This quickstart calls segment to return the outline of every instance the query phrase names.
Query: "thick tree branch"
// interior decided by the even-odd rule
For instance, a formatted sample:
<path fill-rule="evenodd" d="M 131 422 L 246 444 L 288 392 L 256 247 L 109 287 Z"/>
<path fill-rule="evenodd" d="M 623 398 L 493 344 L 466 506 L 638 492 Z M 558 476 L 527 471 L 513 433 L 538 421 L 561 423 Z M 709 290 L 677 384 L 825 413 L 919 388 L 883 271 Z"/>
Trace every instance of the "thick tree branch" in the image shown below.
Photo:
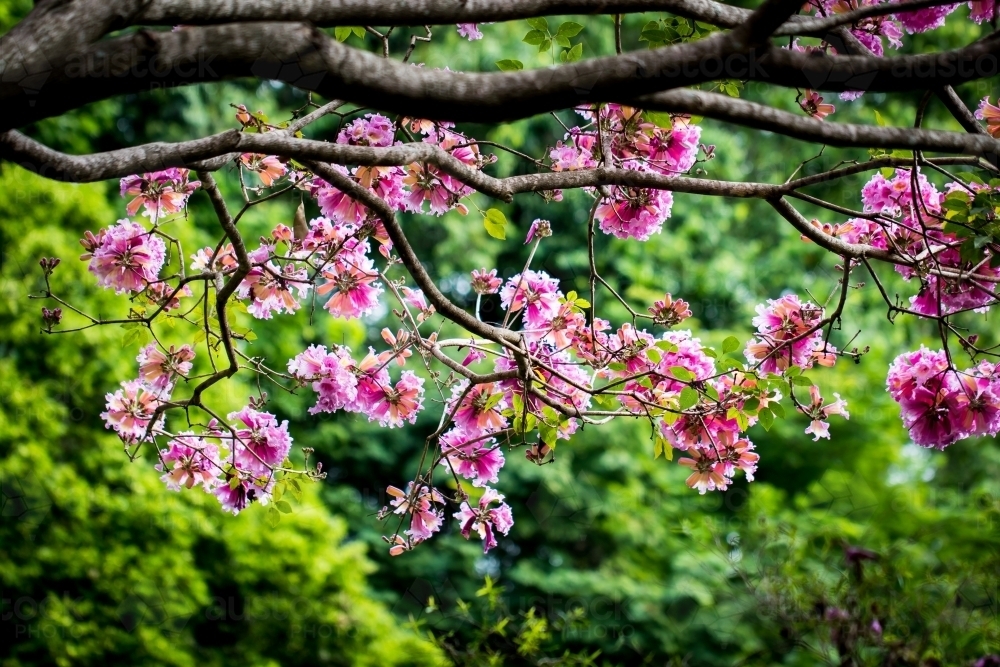
<path fill-rule="evenodd" d="M 306 0 L 279 2 L 268 0 L 150 0 L 142 13 L 135 18 L 135 23 L 143 25 L 203 25 L 245 21 L 272 21 L 309 22 L 321 27 L 348 25 L 420 26 L 435 24 L 499 22 L 542 16 L 580 14 L 623 14 L 643 12 L 664 12 L 726 28 L 740 27 L 751 14 L 751 10 L 711 0 L 468 0 L 461 2 L 449 0 Z M 849 25 L 866 18 L 885 15 L 897 11 L 949 4 L 952 0 L 906 0 L 898 4 L 871 5 L 827 17 L 793 16 L 774 32 L 775 36 L 796 35 L 820 35 L 840 25 Z"/>
<path fill-rule="evenodd" d="M 0 129 L 9 129 L 101 99 L 160 86 L 249 77 L 278 80 L 337 99 L 344 99 L 382 110 L 441 120 L 488 122 L 517 119 L 590 102 L 601 102 L 678 88 L 721 78 L 741 78 L 787 87 L 835 90 L 905 91 L 931 88 L 994 75 L 997 70 L 1000 35 L 994 35 L 964 48 L 940 53 L 883 58 L 802 53 L 775 47 L 742 50 L 730 34 L 717 34 L 701 40 L 643 52 L 598 58 L 539 70 L 495 73 L 462 73 L 416 68 L 346 46 L 306 24 L 248 23 L 187 28 L 171 33 L 141 33 L 102 42 L 66 56 L 30 105 L 19 85 L 0 82 L 0 102 L 9 110 Z"/>

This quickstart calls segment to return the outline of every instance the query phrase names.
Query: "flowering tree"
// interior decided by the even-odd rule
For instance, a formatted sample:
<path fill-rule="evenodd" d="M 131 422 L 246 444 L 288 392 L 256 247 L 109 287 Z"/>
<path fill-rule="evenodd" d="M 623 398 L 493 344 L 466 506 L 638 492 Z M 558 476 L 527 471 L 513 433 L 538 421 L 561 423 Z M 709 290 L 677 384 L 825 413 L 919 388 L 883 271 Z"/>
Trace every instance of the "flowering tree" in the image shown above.
<path fill-rule="evenodd" d="M 915 443 L 942 449 L 958 439 L 1000 431 L 1000 356 L 968 330 L 966 312 L 984 313 L 996 302 L 1000 268 L 1000 110 L 987 95 L 972 113 L 951 85 L 996 76 L 1000 44 L 995 32 L 955 50 L 885 57 L 884 48 L 953 20 L 995 26 L 997 6 L 988 0 L 959 5 L 933 0 L 810 3 L 769 0 L 753 11 L 706 0 L 444 2 L 218 3 L 193 0 L 40 3 L 23 22 L 3 38 L 1 156 L 52 178 L 77 182 L 119 178 L 126 217 L 82 238 L 83 256 L 99 285 L 123 296 L 123 317 L 107 319 L 80 310 L 49 286 L 60 259 L 44 257 L 43 331 L 52 334 L 108 325 L 124 327 L 126 342 L 140 343 L 136 374 L 108 395 L 103 418 L 133 457 L 148 447 L 169 489 L 201 487 L 234 514 L 259 501 L 277 520 L 301 478 L 322 478 L 321 463 L 292 464 L 293 433 L 270 412 L 262 389 L 240 410 L 220 415 L 205 396 L 209 389 L 241 372 L 285 391 L 314 393 L 313 413 L 354 412 L 391 429 L 414 423 L 431 400 L 443 406 L 411 481 L 387 488 L 392 502 L 380 512 L 391 554 L 400 555 L 435 535 L 449 516 L 488 552 L 515 522 L 496 486 L 506 458 L 519 447 L 536 464 L 551 462 L 558 442 L 617 418 L 649 423 L 653 452 L 691 469 L 687 484 L 701 493 L 726 489 L 740 470 L 751 481 L 759 461 L 746 432 L 797 411 L 809 417 L 808 436 L 829 439 L 829 417 L 850 417 L 843 399 L 825 394 L 806 371 L 861 357 L 866 350 L 833 340 L 862 272 L 885 299 L 890 319 L 903 314 L 936 322 L 941 349 L 902 352 L 888 370 L 887 386 Z M 628 304 L 596 268 L 603 234 L 642 244 L 669 220 L 675 194 L 762 199 L 803 238 L 838 257 L 840 277 L 822 304 L 785 294 L 758 306 L 749 342 L 729 337 L 715 350 L 678 326 L 692 314 L 680 294 L 645 304 Z M 154 73 L 162 85 L 251 77 L 283 81 L 332 101 L 308 104 L 279 124 L 233 100 L 233 130 L 180 143 L 158 143 L 84 156 L 62 155 L 14 129 L 100 99 L 141 91 Z M 470 217 L 469 230 L 506 242 L 508 223 L 502 210 L 479 203 L 535 194 L 556 207 L 569 189 L 587 195 L 588 292 L 571 291 L 534 264 L 536 249 L 558 230 L 542 218 L 529 223 L 527 261 L 519 267 L 466 267 L 475 302 L 464 307 L 443 292 L 414 249 L 399 213 L 439 216 L 453 210 Z M 697 119 L 707 117 L 826 145 L 869 149 L 870 159 L 773 183 L 711 181 L 701 166 L 716 155 Z M 484 74 L 424 69 L 409 62 L 418 41 L 434 43 L 432 25 L 455 24 L 464 39 L 489 39 L 489 22 L 527 19 L 526 41 L 560 64 L 530 71 L 514 58 L 497 61 L 500 72 Z M 263 320 L 300 311 L 351 320 L 389 311 L 396 324 L 382 330 L 380 349 L 354 350 L 331 341 L 277 361 L 253 355 L 254 331 L 234 326 L 238 316 Z M 566 134 L 542 155 L 517 154 L 533 172 L 501 179 L 489 174 L 498 146 L 465 135 L 455 122 L 501 122 L 554 111 Z M 835 109 L 818 91 L 849 103 L 866 93 L 920 93 L 913 129 L 830 122 Z M 188 255 L 175 234 L 192 196 L 207 196 L 218 220 L 217 243 Z M 279 223 L 266 238 L 247 239 L 240 223 L 247 210 L 280 197 L 302 198 L 291 228 Z M 580 22 L 548 23 L 554 12 L 601 12 L 587 29 L 614 32 L 616 54 L 584 59 Z M 855 209 L 826 201 L 805 190 L 858 174 L 869 176 Z M 654 10 L 671 14 L 640 29 L 648 50 L 626 52 L 620 29 L 628 14 Z M 738 98 L 749 80 L 787 90 L 791 112 Z M 966 132 L 922 128 L 927 105 L 940 102 Z M 334 142 L 306 139 L 303 130 L 332 114 L 341 124 Z M 912 294 L 893 298 L 878 277 L 889 266 L 910 283 Z M 242 199 L 234 209 L 212 175 L 228 168 Z M 821 207 L 834 222 L 806 219 L 790 201 Z M 392 54 L 392 32 L 413 26 L 405 54 Z M 346 44 L 368 35 L 375 37 L 382 56 Z M 499 300 L 502 318 L 481 317 L 482 299 Z M 627 309 L 628 322 L 601 318 L 610 303 Z M 188 336 L 183 344 L 162 343 L 167 328 Z"/>

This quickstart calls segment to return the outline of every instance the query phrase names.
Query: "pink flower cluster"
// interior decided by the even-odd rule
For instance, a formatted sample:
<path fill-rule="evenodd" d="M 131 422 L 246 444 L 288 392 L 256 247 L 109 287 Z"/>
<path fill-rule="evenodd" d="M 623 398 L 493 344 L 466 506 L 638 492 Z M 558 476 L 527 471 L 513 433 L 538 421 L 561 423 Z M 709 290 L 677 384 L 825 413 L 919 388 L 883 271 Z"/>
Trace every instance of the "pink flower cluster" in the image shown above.
<path fill-rule="evenodd" d="M 156 282 L 165 260 L 166 246 L 161 238 L 138 223 L 123 219 L 115 225 L 102 230 L 96 235 L 88 231 L 80 242 L 86 251 L 80 258 L 89 261 L 88 270 L 98 277 L 98 284 L 106 288 L 112 288 L 118 293 L 143 291 L 149 284 Z"/>
<path fill-rule="evenodd" d="M 399 380 L 393 385 L 386 367 L 395 359 L 404 358 L 390 350 L 377 355 L 373 349 L 358 363 L 352 358 L 349 348 L 341 346 L 330 351 L 324 346 L 313 345 L 288 362 L 288 373 L 304 384 L 309 383 L 318 396 L 317 403 L 309 411 L 313 414 L 343 410 L 367 415 L 369 421 L 377 421 L 384 427 L 401 427 L 405 422 L 414 423 L 423 406 L 424 380 L 410 371 L 403 371 Z"/>
<path fill-rule="evenodd" d="M 179 212 L 186 206 L 188 198 L 200 185 L 200 181 L 189 181 L 190 170 L 179 168 L 171 168 L 166 170 L 128 176 L 120 180 L 120 193 L 123 198 L 129 196 L 133 197 L 126 207 L 128 215 L 133 216 L 137 213 L 140 207 L 144 207 L 144 214 L 150 217 L 156 222 L 163 216 Z"/>
<path fill-rule="evenodd" d="M 394 209 L 423 213 L 425 201 L 429 203 L 431 213 L 439 215 L 453 209 L 467 214 L 467 208 L 459 201 L 473 192 L 470 188 L 432 165 L 412 164 L 405 168 L 396 166 L 346 168 L 334 167 L 364 187 L 371 190 Z M 415 120 L 411 124 L 413 130 L 424 134 L 424 142 L 436 144 L 470 168 L 480 169 L 485 163 L 475 142 L 453 130 L 453 124 Z M 317 200 L 323 214 L 336 223 L 360 226 L 370 221 L 368 208 L 317 177 L 309 186 L 310 192 Z M 338 134 L 337 143 L 361 146 L 384 147 L 393 145 L 396 127 L 390 119 L 378 114 L 370 114 L 351 122 Z"/>
<path fill-rule="evenodd" d="M 775 300 L 768 300 L 767 305 L 757 305 L 758 316 L 752 320 L 758 334 L 746 345 L 745 356 L 749 363 L 756 364 L 762 372 L 781 373 L 793 366 L 805 369 L 816 363 L 829 367 L 835 363 L 837 350 L 824 340 L 824 332 L 817 328 L 823 317 L 823 309 L 808 302 L 802 303 L 796 295 L 787 295 Z"/>
<path fill-rule="evenodd" d="M 592 168 L 602 162 L 618 168 L 663 176 L 685 173 L 693 167 L 697 158 L 701 128 L 691 123 L 687 116 L 672 116 L 669 127 L 662 127 L 644 118 L 640 110 L 615 104 L 601 105 L 597 114 L 592 106 L 577 110 L 592 123 L 585 127 L 573 127 L 550 153 L 553 171 L 567 171 Z M 601 231 L 619 238 L 633 238 L 644 241 L 660 230 L 664 221 L 670 217 L 673 200 L 671 191 L 650 188 L 615 186 L 607 197 L 603 198 L 596 213 Z M 609 155 L 601 156 L 603 136 Z"/>
<path fill-rule="evenodd" d="M 895 268 L 907 280 L 920 276 L 920 289 L 910 300 L 912 310 L 922 315 L 937 316 L 969 310 L 985 312 L 996 300 L 990 293 L 1000 275 L 1000 270 L 990 267 L 991 250 L 984 247 L 981 260 L 974 263 L 963 261 L 959 248 L 962 239 L 952 233 L 943 231 L 943 203 L 947 195 L 953 192 L 968 197 L 989 186 L 950 183 L 942 193 L 920 172 L 915 175 L 909 170 L 898 168 L 890 179 L 878 173 L 862 188 L 861 198 L 866 212 L 881 215 L 881 220 L 855 219 L 838 227 L 836 233 L 849 243 L 865 243 L 881 249 L 892 247 L 913 260 L 916 266 L 899 265 Z M 934 274 L 942 270 L 949 270 L 954 274 L 962 274 L 961 278 Z"/>
<path fill-rule="evenodd" d="M 496 531 L 506 535 L 514 524 L 510 508 L 504 501 L 504 496 L 493 489 L 487 487 L 474 508 L 467 500 L 461 504 L 459 511 L 452 516 L 460 522 L 462 535 L 468 539 L 474 530 L 483 542 L 484 554 L 497 545 L 495 535 Z M 498 507 L 492 507 L 493 503 L 498 503 Z"/>
<path fill-rule="evenodd" d="M 160 461 L 155 468 L 164 473 L 161 478 L 172 491 L 201 485 L 203 490 L 216 496 L 224 509 L 236 515 L 252 502 L 268 503 L 273 493 L 275 482 L 274 470 L 285 463 L 292 446 L 292 439 L 287 430 L 288 422 L 278 422 L 273 414 L 258 411 L 250 407 L 245 407 L 239 411 L 230 413 L 227 417 L 231 424 L 223 426 L 213 419 L 201 434 L 188 431 L 179 433 L 171 437 L 166 448 L 159 450 Z"/>
<path fill-rule="evenodd" d="M 114 430 L 125 443 L 134 444 L 159 433 L 163 426 L 163 415 L 159 415 L 151 427 L 157 408 L 170 399 L 177 378 L 186 377 L 190 372 L 195 354 L 189 345 L 161 350 L 154 342 L 141 349 L 137 358 L 139 375 L 138 379 L 122 382 L 119 390 L 106 394 L 106 411 L 101 414 L 107 428 Z"/>
<path fill-rule="evenodd" d="M 943 449 L 958 440 L 974 436 L 995 436 L 1000 430 L 1000 364 L 985 362 L 964 371 L 955 370 L 944 351 L 935 352 L 922 347 L 918 351 L 903 353 L 892 362 L 887 378 L 887 387 L 891 396 L 900 406 L 904 426 L 908 429 L 911 439 L 918 445 Z"/>

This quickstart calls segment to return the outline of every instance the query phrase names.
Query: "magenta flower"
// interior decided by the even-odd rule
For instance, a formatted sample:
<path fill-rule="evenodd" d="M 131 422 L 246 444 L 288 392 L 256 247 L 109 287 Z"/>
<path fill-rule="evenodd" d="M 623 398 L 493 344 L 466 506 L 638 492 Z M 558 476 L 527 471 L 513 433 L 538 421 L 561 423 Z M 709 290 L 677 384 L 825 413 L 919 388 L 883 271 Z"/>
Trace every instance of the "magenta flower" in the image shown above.
<path fill-rule="evenodd" d="M 780 373 L 792 366 L 808 368 L 816 362 L 826 365 L 832 365 L 836 358 L 836 349 L 824 342 L 822 330 L 817 330 L 808 335 L 805 334 L 822 320 L 823 309 L 808 302 L 802 303 L 796 295 L 787 295 L 776 300 L 768 300 L 767 305 L 761 304 L 756 307 L 758 315 L 752 322 L 758 329 L 757 337 L 748 342 L 744 354 L 749 363 L 757 363 L 762 371 Z"/>
<path fill-rule="evenodd" d="M 142 291 L 147 285 L 156 281 L 165 259 L 165 244 L 159 237 L 147 231 L 139 224 L 123 219 L 113 226 L 103 230 L 96 236 L 88 232 L 80 242 L 87 251 L 80 259 L 90 259 L 88 270 L 97 276 L 99 285 L 106 288 L 113 288 L 118 293 Z"/>
<path fill-rule="evenodd" d="M 471 286 L 474 292 L 481 295 L 494 294 L 498 292 L 503 283 L 502 279 L 497 276 L 497 270 L 493 269 L 488 272 L 485 268 L 480 270 L 473 270 L 471 273 Z"/>
<path fill-rule="evenodd" d="M 910 34 L 926 32 L 944 25 L 946 17 L 958 7 L 959 3 L 954 4 L 937 6 L 897 13 L 893 15 Z"/>
<path fill-rule="evenodd" d="M 347 347 L 338 347 L 332 352 L 328 352 L 325 346 L 312 345 L 287 363 L 288 372 L 300 381 L 311 382 L 312 389 L 318 394 L 317 403 L 309 409 L 310 415 L 325 412 L 335 412 L 353 405 L 357 398 L 358 379 L 352 370 L 355 364 Z"/>
<path fill-rule="evenodd" d="M 277 156 L 269 156 L 261 154 L 255 154 L 247 153 L 240 156 L 240 160 L 241 164 L 250 171 L 257 173 L 264 187 L 270 187 L 287 172 L 287 168 Z"/>
<path fill-rule="evenodd" d="M 823 97 L 816 92 L 809 90 L 806 94 L 803 100 L 799 101 L 799 106 L 809 115 L 821 121 L 836 110 L 834 105 L 823 102 Z"/>
<path fill-rule="evenodd" d="M 382 292 L 381 286 L 375 282 L 379 277 L 372 261 L 364 256 L 349 263 L 339 263 L 321 273 L 329 281 L 317 287 L 317 294 L 321 296 L 333 293 L 324 306 L 334 317 L 343 317 L 347 319 L 362 317 L 371 313 L 378 304 L 378 297 Z"/>
<path fill-rule="evenodd" d="M 461 36 L 466 38 L 470 41 L 475 41 L 483 38 L 483 34 L 478 28 L 478 23 L 466 23 L 464 24 L 457 24 L 458 34 Z"/>
<path fill-rule="evenodd" d="M 200 181 L 188 181 L 190 171 L 179 167 L 166 170 L 124 177 L 120 182 L 120 193 L 122 197 L 133 196 L 126 208 L 128 214 L 133 217 L 140 207 L 144 208 L 144 214 L 158 220 L 162 215 L 176 213 L 184 208 L 190 195 L 200 186 Z"/>
<path fill-rule="evenodd" d="M 499 471 L 505 463 L 504 455 L 494 439 L 474 435 L 460 429 L 454 429 L 440 435 L 440 444 L 445 458 L 441 464 L 448 466 L 458 474 L 472 481 L 474 486 L 479 487 L 497 483 Z"/>
<path fill-rule="evenodd" d="M 660 232 L 664 221 L 671 216 L 672 200 L 672 192 L 664 190 L 618 186 L 613 186 L 610 197 L 602 199 L 596 210 L 596 216 L 600 229 L 605 233 L 621 239 L 633 238 L 640 241 L 647 241 L 652 234 Z M 628 170 L 647 171 L 650 169 L 630 161 L 622 167 Z"/>
<path fill-rule="evenodd" d="M 443 524 L 443 512 L 434 505 L 443 505 L 445 501 L 441 494 L 435 489 L 422 486 L 415 490 L 413 482 L 409 482 L 405 492 L 393 486 L 387 487 L 387 493 L 394 498 L 389 502 L 394 508 L 393 513 L 401 515 L 410 514 L 411 518 L 410 527 L 404 532 L 411 537 L 411 544 L 417 544 L 428 539 L 438 532 Z"/>
<path fill-rule="evenodd" d="M 680 299 L 673 299 L 670 293 L 666 293 L 664 299 L 656 301 L 648 311 L 653 317 L 656 324 L 666 327 L 672 327 L 692 316 L 688 303 Z"/>
<path fill-rule="evenodd" d="M 150 430 L 149 426 L 155 411 L 162 401 L 169 399 L 170 385 L 157 392 L 150 391 L 143 387 L 140 379 L 120 383 L 122 388 L 113 393 L 106 394 L 106 411 L 100 415 L 105 421 L 105 427 L 114 429 L 125 442 L 137 441 L 145 435 L 148 429 L 153 435 L 162 427 L 163 419 L 162 414 Z"/>
<path fill-rule="evenodd" d="M 829 424 L 826 420 L 829 416 L 839 415 L 849 420 L 849 414 L 846 408 L 846 401 L 842 400 L 839 394 L 834 393 L 835 401 L 825 405 L 818 386 L 812 385 L 810 389 L 811 404 L 807 406 L 798 406 L 798 410 L 809 417 L 811 421 L 810 425 L 805 429 L 805 433 L 813 435 L 813 440 L 817 441 L 821 438 L 830 439 L 829 430 Z"/>
<path fill-rule="evenodd" d="M 459 430 L 474 436 L 490 432 L 498 431 L 507 425 L 507 420 L 501 413 L 508 405 L 502 395 L 498 393 L 494 384 L 478 385 L 465 392 L 469 384 L 469 380 L 464 380 L 454 386 L 452 390 L 452 399 L 446 408 L 450 411 L 454 409 L 453 419 Z M 463 396 L 455 409 L 455 401 L 464 394 Z"/>
<path fill-rule="evenodd" d="M 1000 98 L 997 106 L 990 104 L 988 95 L 981 100 L 980 104 L 975 113 L 976 118 L 986 121 L 987 125 L 987 131 L 992 137 L 1000 139 Z M 989 14 L 992 19 L 992 7 Z"/>
<path fill-rule="evenodd" d="M 281 268 L 267 259 L 274 250 L 271 246 L 264 245 L 249 255 L 255 265 L 240 284 L 236 293 L 240 299 L 252 298 L 251 303 L 247 310 L 254 317 L 260 319 L 271 319 L 273 313 L 295 313 L 300 306 L 298 299 L 303 299 L 307 297 L 311 285 L 308 280 L 308 271 L 304 268 L 297 268 L 294 263 L 285 263 Z"/>
<path fill-rule="evenodd" d="M 372 402 L 367 410 L 369 421 L 378 420 L 381 426 L 390 428 L 402 426 L 404 422 L 415 423 L 417 416 L 423 405 L 423 379 L 417 376 L 411 371 L 404 371 L 394 387 L 385 386 L 381 387 L 381 394 Z"/>
<path fill-rule="evenodd" d="M 189 489 L 200 484 L 207 491 L 213 490 L 220 482 L 219 475 L 222 469 L 217 445 L 208 442 L 191 432 L 181 432 L 168 443 L 170 447 L 159 451 L 160 461 L 154 468 L 165 473 L 161 477 L 168 489 L 178 491 L 183 487 Z"/>
<path fill-rule="evenodd" d="M 992 20 L 995 15 L 995 0 L 970 0 L 968 4 L 970 8 L 970 18 L 978 24 Z"/>
<path fill-rule="evenodd" d="M 188 344 L 176 349 L 172 344 L 165 352 L 158 349 L 157 343 L 151 343 L 142 349 L 136 359 L 139 364 L 139 378 L 145 387 L 154 392 L 169 391 L 176 376 L 187 377 L 192 367 L 192 359 L 196 356 L 194 351 Z"/>
<path fill-rule="evenodd" d="M 546 273 L 529 270 L 523 274 L 517 274 L 508 280 L 500 293 L 502 306 L 512 312 L 524 309 L 523 319 L 528 329 L 542 329 L 548 321 L 558 313 L 562 295 L 558 288 L 558 281 L 552 278 Z"/>
<path fill-rule="evenodd" d="M 514 524 L 510 508 L 504 501 L 504 496 L 487 486 L 475 509 L 466 501 L 460 505 L 460 511 L 452 515 L 460 521 L 462 534 L 467 540 L 474 529 L 483 541 L 484 553 L 497 546 L 495 535 L 496 530 L 505 536 Z M 499 507 L 489 507 L 495 502 L 499 503 Z"/>
<path fill-rule="evenodd" d="M 337 143 L 362 146 L 385 147 L 392 145 L 395 135 L 395 125 L 390 119 L 380 114 L 367 114 L 362 118 L 357 118 L 342 129 L 337 137 Z"/>
<path fill-rule="evenodd" d="M 250 469 L 258 469 L 260 464 L 267 466 L 277 466 L 282 464 L 291 449 L 292 439 L 287 430 L 288 422 L 284 421 L 279 424 L 273 414 L 260 412 L 245 406 L 241 411 L 229 413 L 228 419 L 240 422 L 234 426 L 237 442 L 249 450 L 255 458 L 247 457 Z"/>

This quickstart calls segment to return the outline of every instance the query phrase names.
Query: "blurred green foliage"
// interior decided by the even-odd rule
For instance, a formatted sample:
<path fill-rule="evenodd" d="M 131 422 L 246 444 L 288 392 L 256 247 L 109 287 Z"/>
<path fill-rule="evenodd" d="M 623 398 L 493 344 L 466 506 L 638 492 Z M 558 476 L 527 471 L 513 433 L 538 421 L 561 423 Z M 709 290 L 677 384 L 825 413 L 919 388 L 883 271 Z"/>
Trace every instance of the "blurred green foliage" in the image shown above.
<path fill-rule="evenodd" d="M 258 506 L 232 518 L 201 492 L 172 493 L 159 482 L 149 455 L 131 463 L 98 418 L 104 394 L 133 373 L 135 347 L 124 348 L 117 326 L 50 337 L 39 332 L 40 256 L 59 256 L 54 289 L 86 312 L 121 316 L 128 306 L 95 286 L 77 257 L 76 239 L 125 215 L 114 184 L 81 186 L 50 183 L 6 163 L 0 172 L 0 583 L 3 595 L 0 664 L 405 664 L 966 665 L 1000 645 L 1000 450 L 994 440 L 962 441 L 942 454 L 908 445 L 895 407 L 883 389 L 887 364 L 899 351 L 934 341 L 929 326 L 908 322 L 890 325 L 872 284 L 853 291 L 837 344 L 873 348 L 860 362 L 813 373 L 827 393 L 838 392 L 848 401 L 852 420 L 833 423 L 831 442 L 810 440 L 799 417 L 751 434 L 762 459 L 757 481 L 702 498 L 684 486 L 685 469 L 654 458 L 648 428 L 634 421 L 587 429 L 558 449 L 555 463 L 538 467 L 511 452 L 499 486 L 515 510 L 516 526 L 488 557 L 450 526 L 441 537 L 402 557 L 390 560 L 374 513 L 386 503 L 385 486 L 405 483 L 441 407 L 433 403 L 416 427 L 387 432 L 351 415 L 311 417 L 308 396 L 273 393 L 270 409 L 290 420 L 296 445 L 312 447 L 327 473 L 273 529 Z M 762 202 L 678 196 L 664 232 L 645 244 L 599 238 L 599 269 L 620 293 L 643 305 L 669 292 L 692 303 L 691 329 L 708 342 L 748 337 L 754 305 L 789 290 L 823 300 L 836 284 L 835 259 L 804 243 Z M 472 268 L 497 266 L 510 276 L 526 261 L 519 237 L 536 216 L 552 220 L 555 235 L 543 244 L 536 265 L 561 279 L 565 289 L 586 290 L 586 194 L 569 192 L 561 204 L 525 195 L 503 209 L 510 224 L 507 243 L 488 237 L 477 214 L 404 218 L 418 251 L 451 298 L 471 306 L 462 278 Z M 228 84 L 150 93 L 96 105 L 31 128 L 36 137 L 67 151 L 106 149 L 148 140 L 189 138 L 232 126 L 232 103 L 244 103 L 279 119 L 305 102 L 304 95 L 281 86 Z M 717 145 L 717 159 L 699 166 L 714 178 L 779 182 L 795 170 L 811 174 L 866 152 L 820 150 L 779 137 L 704 121 L 703 142 Z M 487 40 L 470 44 L 443 26 L 413 57 L 430 65 L 491 71 L 500 58 L 519 58 L 527 68 L 549 65 L 554 56 L 522 41 L 530 26 L 520 22 L 486 27 Z M 374 344 L 383 322 L 344 324 L 304 312 L 256 324 L 252 351 L 279 366 L 307 343 Z M 496 127 L 465 125 L 468 134 L 539 156 L 563 134 L 549 117 Z M 872 123 L 874 107 L 895 126 L 911 123 L 915 99 L 871 97 L 837 105 L 840 118 Z M 194 196 L 190 224 L 178 230 L 187 253 L 218 238 L 205 197 Z M 299 199 L 287 197 L 257 208 L 243 221 L 249 239 L 290 218 Z M 611 51 L 610 18 L 567 17 L 586 26 L 577 38 L 585 58 Z M 855 207 L 863 176 L 813 191 L 835 202 Z M 243 404 L 251 387 L 235 381 L 212 394 L 221 412 Z M 793 95 L 747 85 L 740 94 L 794 110 Z M 974 36 L 960 20 L 955 28 L 910 40 L 943 45 Z M 527 173 L 535 167 L 500 151 L 495 174 Z M 636 49 L 647 17 L 628 17 L 623 32 L 626 45 Z M 598 305 L 611 320 L 623 321 L 625 311 L 603 294 Z M 932 105 L 927 124 L 957 129 L 941 109 Z M 309 135 L 331 140 L 337 120 L 325 118 Z M 27 7 L 0 7 L 0 25 L 6 26 Z M 890 290 L 909 293 L 891 271 L 884 277 Z M 960 91 L 969 100 L 985 94 L 974 84 Z M 374 48 L 373 38 L 353 36 L 348 43 Z M 223 172 L 219 178 L 235 201 L 232 178 Z M 483 317 L 495 316 L 498 303 L 486 300 Z M 498 204 L 476 196 L 481 209 Z"/>

